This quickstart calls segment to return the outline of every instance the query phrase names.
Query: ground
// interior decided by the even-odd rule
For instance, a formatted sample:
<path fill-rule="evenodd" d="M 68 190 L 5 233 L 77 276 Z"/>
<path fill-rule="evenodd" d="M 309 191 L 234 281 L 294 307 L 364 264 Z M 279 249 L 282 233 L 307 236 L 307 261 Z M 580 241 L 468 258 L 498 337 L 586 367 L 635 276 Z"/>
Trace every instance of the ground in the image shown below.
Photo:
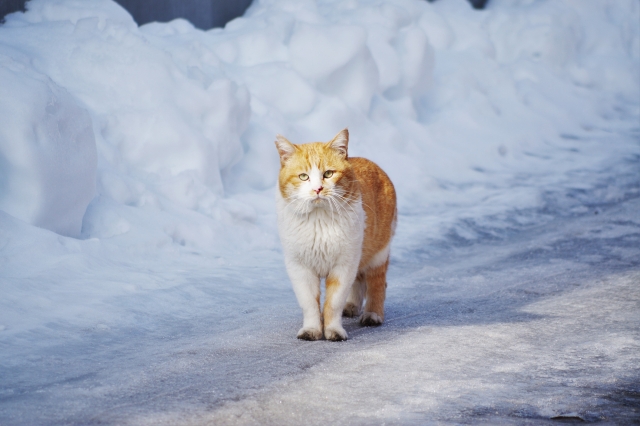
<path fill-rule="evenodd" d="M 632 197 L 593 207 L 583 214 L 556 218 L 503 237 L 465 245 L 456 243 L 428 246 L 391 263 L 385 325 L 377 328 L 361 328 L 355 319 L 345 320 L 350 339 L 345 342 L 305 342 L 294 337 L 302 319 L 282 265 L 271 261 L 261 267 L 194 270 L 183 264 L 184 283 L 140 294 L 138 326 L 115 327 L 99 324 L 90 330 L 60 325 L 42 334 L 39 347 L 31 334 L 4 351 L 0 403 L 1 424 L 46 424 L 396 424 L 538 424 L 577 421 L 630 424 L 640 421 L 640 197 Z M 247 299 L 234 298 L 234 286 L 244 295 L 243 285 L 272 288 Z M 154 311 L 144 307 L 184 299 L 181 306 Z M 213 281 L 225 281 L 226 294 L 211 290 Z"/>

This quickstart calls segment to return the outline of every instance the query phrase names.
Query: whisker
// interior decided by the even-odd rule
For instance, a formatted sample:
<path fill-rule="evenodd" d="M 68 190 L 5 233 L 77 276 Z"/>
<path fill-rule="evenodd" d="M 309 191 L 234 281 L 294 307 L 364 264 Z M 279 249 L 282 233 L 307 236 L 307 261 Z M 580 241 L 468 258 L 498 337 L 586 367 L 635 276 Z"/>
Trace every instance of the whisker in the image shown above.
<path fill-rule="evenodd" d="M 347 204 L 345 203 L 341 203 L 338 199 L 334 199 L 332 195 L 331 198 L 332 202 L 339 208 L 343 210 L 346 215 L 353 222 L 357 222 L 358 219 L 356 214 L 354 217 L 354 214 L 347 210 L 346 209 L 344 204 Z M 352 239 L 356 239 L 356 234 L 355 234 L 347 236 Z"/>
<path fill-rule="evenodd" d="M 338 194 L 339 195 L 343 196 L 343 199 L 345 198 L 344 196 L 346 193 L 347 192 L 343 189 L 341 188 L 334 188 L 334 189 Z M 361 200 L 362 205 L 372 211 L 374 209 L 361 199 L 360 202 Z M 355 199 L 348 199 L 351 201 L 355 201 Z"/>
<path fill-rule="evenodd" d="M 338 197 L 338 199 L 334 199 L 334 201 L 339 208 L 349 217 L 351 221 L 357 221 L 357 215 L 355 211 L 349 204 L 345 202 L 346 203 L 339 202 L 342 201 L 341 197 L 337 194 L 331 194 L 332 198 L 334 196 Z M 344 204 L 349 207 L 352 211 L 347 210 Z"/>
<path fill-rule="evenodd" d="M 354 208 L 348 200 L 343 196 L 337 193 L 334 195 L 339 198 L 342 202 L 343 201 L 346 206 L 357 216 L 357 213 Z"/>
<path fill-rule="evenodd" d="M 330 207 L 332 219 L 332 223 L 333 222 L 335 221 L 334 216 L 334 203 L 336 203 L 336 202 L 332 197 L 328 197 L 328 199 Z M 339 212 L 336 206 L 336 211 L 339 215 Z"/>

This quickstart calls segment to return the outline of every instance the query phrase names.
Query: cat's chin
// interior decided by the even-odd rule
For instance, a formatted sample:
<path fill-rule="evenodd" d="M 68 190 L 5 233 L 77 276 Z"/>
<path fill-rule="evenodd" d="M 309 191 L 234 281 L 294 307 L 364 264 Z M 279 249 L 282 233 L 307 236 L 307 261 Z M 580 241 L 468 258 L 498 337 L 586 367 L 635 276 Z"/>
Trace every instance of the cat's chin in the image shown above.
<path fill-rule="evenodd" d="M 330 211 L 332 210 L 331 205 L 328 199 L 326 198 L 317 198 L 319 199 L 314 199 L 310 204 L 311 210 L 321 210 L 319 209 Z"/>
<path fill-rule="evenodd" d="M 308 199 L 308 204 L 311 206 L 316 207 L 329 204 L 328 203 L 328 198 L 327 198 L 323 196 L 319 196 L 315 197 L 312 197 Z"/>
<path fill-rule="evenodd" d="M 320 210 L 330 210 L 331 208 L 328 198 L 321 197 L 319 198 L 310 198 L 303 201 L 301 206 L 299 203 L 297 209 L 294 206 L 295 214 L 302 215 L 307 215 L 315 211 Z"/>

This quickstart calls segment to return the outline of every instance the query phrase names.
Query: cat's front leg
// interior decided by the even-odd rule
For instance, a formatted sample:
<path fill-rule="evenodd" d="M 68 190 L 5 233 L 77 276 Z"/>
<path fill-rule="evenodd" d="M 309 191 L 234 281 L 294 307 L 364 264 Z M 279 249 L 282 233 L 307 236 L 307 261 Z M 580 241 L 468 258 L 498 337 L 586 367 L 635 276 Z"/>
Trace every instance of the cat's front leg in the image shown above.
<path fill-rule="evenodd" d="M 342 316 L 346 301 L 356 274 L 355 268 L 333 270 L 326 279 L 326 296 L 323 310 L 324 324 L 324 335 L 327 340 L 339 341 L 346 340 L 348 336 L 342 325 Z"/>
<path fill-rule="evenodd" d="M 286 262 L 287 270 L 295 293 L 299 304 L 303 311 L 303 325 L 297 334 L 298 338 L 304 340 L 319 340 L 323 336 L 320 312 L 320 279 L 315 273 L 305 266 L 295 262 Z"/>

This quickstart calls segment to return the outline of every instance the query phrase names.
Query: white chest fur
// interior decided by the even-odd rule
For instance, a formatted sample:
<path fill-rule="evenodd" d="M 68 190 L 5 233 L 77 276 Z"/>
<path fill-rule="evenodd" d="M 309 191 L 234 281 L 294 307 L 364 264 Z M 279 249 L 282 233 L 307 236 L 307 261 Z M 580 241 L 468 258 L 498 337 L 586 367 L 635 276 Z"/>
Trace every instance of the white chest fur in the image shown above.
<path fill-rule="evenodd" d="M 293 262 L 310 269 L 319 277 L 326 277 L 333 269 L 353 265 L 358 265 L 361 254 L 365 223 L 365 215 L 360 201 L 351 204 L 342 208 L 321 206 L 304 213 L 296 212 L 294 206 L 286 202 L 278 191 L 277 198 L 278 226 L 285 257 L 288 263 Z"/>

